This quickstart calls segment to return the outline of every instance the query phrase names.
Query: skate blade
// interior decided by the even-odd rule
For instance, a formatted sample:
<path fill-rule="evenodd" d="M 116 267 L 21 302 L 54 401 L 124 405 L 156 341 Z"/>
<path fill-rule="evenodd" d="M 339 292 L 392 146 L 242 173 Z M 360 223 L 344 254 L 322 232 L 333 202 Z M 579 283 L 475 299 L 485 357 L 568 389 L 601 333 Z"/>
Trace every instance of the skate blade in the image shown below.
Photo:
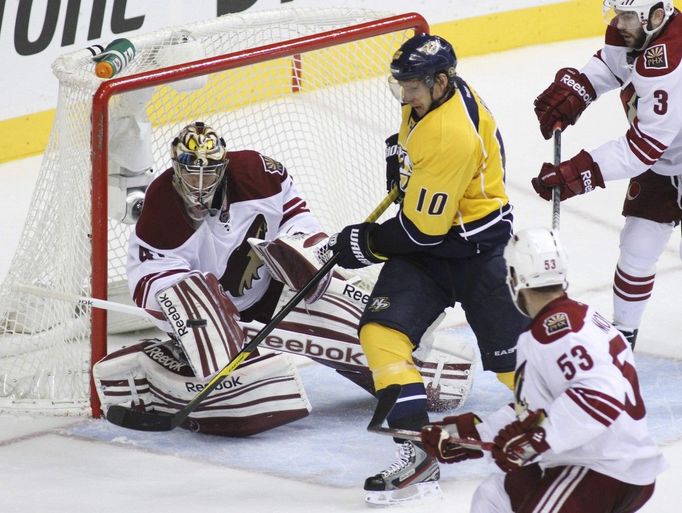
<path fill-rule="evenodd" d="M 366 491 L 365 502 L 371 506 L 388 506 L 412 502 L 419 500 L 427 500 L 443 499 L 443 494 L 437 481 L 419 483 L 400 489 L 384 491 Z"/>

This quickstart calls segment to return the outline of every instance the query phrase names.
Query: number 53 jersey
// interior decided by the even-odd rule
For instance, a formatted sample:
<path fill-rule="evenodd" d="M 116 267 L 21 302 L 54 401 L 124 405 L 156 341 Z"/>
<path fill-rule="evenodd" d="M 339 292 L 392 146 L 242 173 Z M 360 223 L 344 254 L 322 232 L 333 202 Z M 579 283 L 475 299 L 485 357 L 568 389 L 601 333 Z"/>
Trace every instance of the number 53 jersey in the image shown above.
<path fill-rule="evenodd" d="M 666 468 L 665 460 L 648 432 L 645 407 L 640 388 L 632 351 L 625 340 L 611 323 L 589 306 L 564 296 L 549 303 L 534 319 L 529 330 L 523 333 L 518 340 L 515 385 L 517 409 L 545 410 L 547 417 L 543 424 L 550 450 L 543 454 L 540 462 L 541 466 L 579 465 L 628 483 L 642 485 L 652 483 L 657 475 Z"/>

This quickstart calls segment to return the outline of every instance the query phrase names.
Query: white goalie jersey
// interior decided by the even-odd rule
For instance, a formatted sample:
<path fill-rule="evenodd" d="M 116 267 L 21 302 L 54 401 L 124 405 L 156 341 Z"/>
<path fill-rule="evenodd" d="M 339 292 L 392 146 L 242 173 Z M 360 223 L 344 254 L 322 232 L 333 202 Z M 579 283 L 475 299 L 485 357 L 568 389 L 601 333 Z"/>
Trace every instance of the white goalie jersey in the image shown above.
<path fill-rule="evenodd" d="M 185 206 L 172 185 L 172 170 L 168 170 L 154 180 L 147 190 L 143 211 L 129 242 L 127 273 L 131 295 L 138 306 L 160 313 L 160 308 L 155 298 L 156 294 L 195 270 L 215 275 L 240 313 L 251 307 L 264 297 L 271 282 L 271 277 L 246 240 L 252 237 L 271 240 L 282 234 L 298 232 L 311 233 L 320 231 L 320 226 L 297 191 L 291 178 L 282 164 L 257 152 L 247 151 L 229 152 L 229 164 L 227 181 L 229 206 L 209 216 L 196 228 L 185 214 Z M 157 325 L 165 331 L 170 331 L 170 326 L 160 314 Z"/>

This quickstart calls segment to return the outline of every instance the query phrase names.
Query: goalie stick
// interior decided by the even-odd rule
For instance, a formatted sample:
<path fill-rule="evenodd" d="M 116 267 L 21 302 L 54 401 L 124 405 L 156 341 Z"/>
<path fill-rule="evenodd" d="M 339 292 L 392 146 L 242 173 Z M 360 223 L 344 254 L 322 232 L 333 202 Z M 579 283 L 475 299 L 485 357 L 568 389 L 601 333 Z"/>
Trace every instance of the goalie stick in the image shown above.
<path fill-rule="evenodd" d="M 257 347 L 294 307 L 303 300 L 307 294 L 334 266 L 338 260 L 338 256 L 334 255 L 327 261 L 305 286 L 301 288 L 261 330 L 250 342 L 243 347 L 237 355 L 206 384 L 202 390 L 198 393 L 183 407 L 173 414 L 158 412 L 150 412 L 135 410 L 119 405 L 113 405 L 108 408 L 107 415 L 107 420 L 112 423 L 126 428 L 144 431 L 169 431 L 181 425 L 185 420 L 213 390 L 245 360 L 249 357 Z M 394 188 L 367 217 L 366 222 L 375 222 L 398 196 L 398 189 Z"/>
<path fill-rule="evenodd" d="M 417 431 L 384 427 L 383 424 L 393 407 L 401 392 L 402 386 L 397 384 L 389 386 L 382 391 L 381 396 L 373 416 L 368 425 L 367 430 L 374 433 L 390 436 L 397 438 L 421 442 L 421 433 Z M 480 441 L 473 438 L 460 438 L 452 436 L 448 438 L 447 442 L 451 444 L 456 444 L 468 449 L 491 451 L 494 445 L 493 443 Z"/>

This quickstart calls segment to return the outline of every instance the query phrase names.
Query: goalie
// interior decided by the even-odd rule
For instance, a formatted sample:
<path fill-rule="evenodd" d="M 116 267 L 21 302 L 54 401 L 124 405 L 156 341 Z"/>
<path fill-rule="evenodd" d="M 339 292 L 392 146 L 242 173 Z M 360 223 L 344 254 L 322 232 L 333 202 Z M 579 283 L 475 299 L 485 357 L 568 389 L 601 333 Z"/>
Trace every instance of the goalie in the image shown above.
<path fill-rule="evenodd" d="M 282 164 L 253 150 L 227 151 L 225 142 L 213 129 L 198 121 L 185 127 L 171 143 L 172 167 L 157 177 L 147 189 L 143 211 L 129 241 L 127 268 L 130 291 L 134 302 L 154 315 L 156 325 L 171 337 L 167 340 L 149 339 L 110 354 L 93 366 L 94 380 L 104 413 L 113 404 L 173 413 L 184 406 L 221 369 L 239 352 L 247 338 L 272 318 L 279 302 L 304 285 L 321 265 L 320 254 L 327 238 Z M 362 310 L 362 294 L 336 276 L 328 276 L 306 296 L 306 306 L 294 309 L 260 346 L 275 350 L 256 352 L 215 389 L 182 426 L 190 430 L 227 436 L 248 436 L 306 417 L 311 408 L 296 366 L 287 352 L 306 356 L 328 366 L 373 393 L 371 374 L 357 338 L 357 326 Z M 458 406 L 467 395 L 472 380 L 473 349 L 444 336 L 426 335 L 421 353 L 414 356 L 428 386 L 431 409 L 440 411 Z M 337 292 L 326 291 L 332 281 Z"/>

